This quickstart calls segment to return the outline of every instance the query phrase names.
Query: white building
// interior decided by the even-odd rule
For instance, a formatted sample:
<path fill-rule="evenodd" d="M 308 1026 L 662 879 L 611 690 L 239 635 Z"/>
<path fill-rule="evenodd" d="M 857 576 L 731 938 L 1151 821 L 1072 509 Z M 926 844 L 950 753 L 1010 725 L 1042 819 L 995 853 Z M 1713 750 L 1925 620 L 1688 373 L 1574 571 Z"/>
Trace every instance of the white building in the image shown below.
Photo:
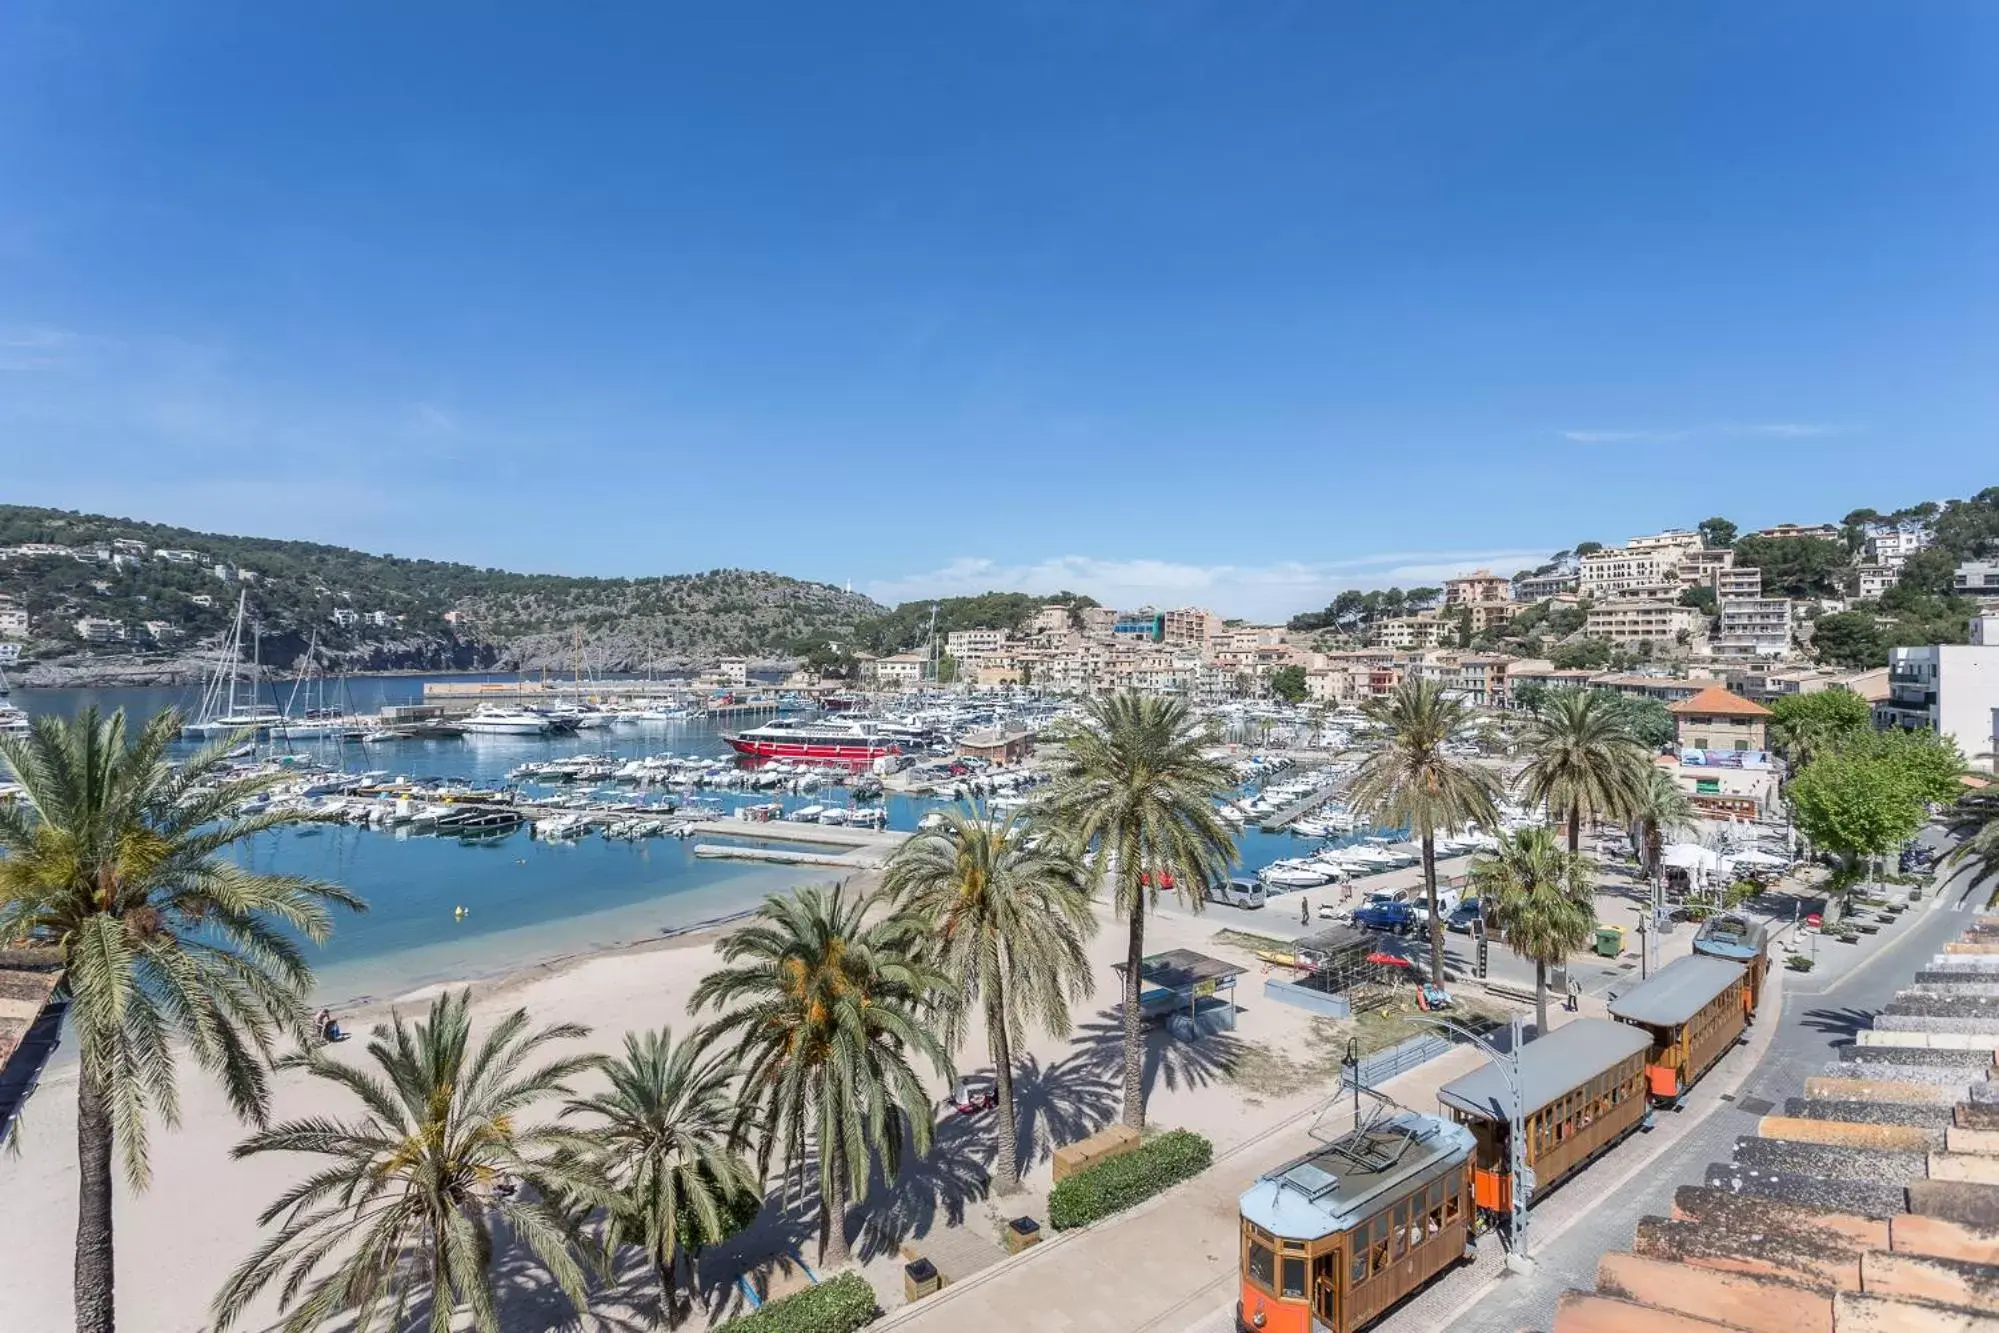
<path fill-rule="evenodd" d="M 334 624 L 342 628 L 352 628 L 360 622 L 360 613 L 352 608 L 340 607 L 333 610 L 329 617 Z"/>
<path fill-rule="evenodd" d="M 179 637 L 183 631 L 172 622 L 161 620 L 149 620 L 142 623 L 147 636 L 155 642 L 161 642 Z"/>
<path fill-rule="evenodd" d="M 192 564 L 199 563 L 203 557 L 198 552 L 182 549 L 163 549 L 154 549 L 153 555 L 162 562 L 178 564 Z"/>
<path fill-rule="evenodd" d="M 0 642 L 0 665 L 8 665 L 19 662 L 23 646 L 17 642 Z"/>
<path fill-rule="evenodd" d="M 121 621 L 97 617 L 83 617 L 74 622 L 76 634 L 88 643 L 106 643 L 120 641 L 125 637 L 125 628 Z"/>
<path fill-rule="evenodd" d="M 1986 560 L 1963 563 L 1957 566 L 1954 579 L 1954 590 L 1959 596 L 1978 597 L 1999 597 L 1999 560 Z"/>
<path fill-rule="evenodd" d="M 369 625 L 378 628 L 388 628 L 396 625 L 396 616 L 384 610 L 375 610 L 367 613 L 365 619 Z"/>
<path fill-rule="evenodd" d="M 1888 698 L 1874 708 L 1876 726 L 1934 731 L 1952 738 L 1973 767 L 1991 771 L 1996 712 L 1999 712 L 1999 615 L 1988 615 L 1972 621 L 1971 644 L 1891 649 Z"/>
<path fill-rule="evenodd" d="M 1863 563 L 1855 568 L 1857 586 L 1856 595 L 1859 599 L 1868 600 L 1877 599 L 1898 581 L 1899 572 L 1896 567 L 1883 563 Z"/>
<path fill-rule="evenodd" d="M 1595 600 L 1647 597 L 1671 600 L 1677 596 L 1681 582 L 1679 571 L 1686 558 L 1702 549 L 1701 539 L 1693 533 L 1669 532 L 1633 539 L 1622 547 L 1593 552 L 1580 558 L 1577 590 L 1583 597 Z"/>
<path fill-rule="evenodd" d="M 15 638 L 26 638 L 29 633 L 29 619 L 27 611 L 14 607 L 0 605 L 0 636 Z"/>
<path fill-rule="evenodd" d="M 1731 565 L 1713 571 L 1712 585 L 1718 601 L 1761 598 L 1763 593 L 1761 569 L 1753 567 L 1738 567 Z"/>
<path fill-rule="evenodd" d="M 978 628 L 949 632 L 945 639 L 945 651 L 955 658 L 962 659 L 969 655 L 995 653 L 1004 645 L 1008 637 L 1005 631 L 996 629 Z"/>
<path fill-rule="evenodd" d="M 882 658 L 873 664 L 875 676 L 880 683 L 904 686 L 915 685 L 921 682 L 928 660 L 921 654 L 912 652 L 897 654 Z"/>
<path fill-rule="evenodd" d="M 718 670 L 724 684 L 735 689 L 746 688 L 749 683 L 749 664 L 747 659 L 738 657 L 720 659 L 718 666 Z"/>
<path fill-rule="evenodd" d="M 1790 650 L 1792 609 L 1788 598 L 1757 598 L 1719 601 L 1719 623 L 1711 643 L 1711 651 L 1718 656 L 1746 656 L 1769 657 L 1781 656 Z"/>
<path fill-rule="evenodd" d="M 1864 549 L 1864 557 L 1868 563 L 1886 565 L 1897 570 L 1908 558 L 1929 545 L 1930 535 L 1927 530 L 1919 526 L 1904 528 L 1897 526 L 1884 526 L 1868 528 Z"/>

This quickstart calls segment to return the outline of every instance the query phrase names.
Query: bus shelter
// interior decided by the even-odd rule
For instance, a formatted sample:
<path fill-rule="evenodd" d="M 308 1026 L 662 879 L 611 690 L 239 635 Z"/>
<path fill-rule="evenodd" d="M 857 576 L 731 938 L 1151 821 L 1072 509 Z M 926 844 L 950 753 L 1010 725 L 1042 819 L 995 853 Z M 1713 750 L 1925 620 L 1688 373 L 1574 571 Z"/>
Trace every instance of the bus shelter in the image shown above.
<path fill-rule="evenodd" d="M 1225 1002 L 1228 1028 L 1234 1029 L 1237 1006 L 1235 998 L 1236 978 L 1248 971 L 1242 966 L 1188 949 L 1176 949 L 1142 958 L 1140 965 L 1140 1011 L 1146 1019 L 1165 1018 L 1173 1023 L 1175 1031 L 1192 1037 L 1201 1031 L 1201 1010 L 1204 1002 L 1217 1009 Z M 1113 964 L 1122 979 L 1127 964 Z"/>

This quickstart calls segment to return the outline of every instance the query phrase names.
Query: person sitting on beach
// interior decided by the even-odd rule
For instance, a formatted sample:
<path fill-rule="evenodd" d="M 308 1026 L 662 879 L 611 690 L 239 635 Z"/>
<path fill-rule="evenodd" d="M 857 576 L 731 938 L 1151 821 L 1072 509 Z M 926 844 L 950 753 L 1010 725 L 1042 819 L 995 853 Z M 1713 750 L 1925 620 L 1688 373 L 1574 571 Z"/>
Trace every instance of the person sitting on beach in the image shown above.
<path fill-rule="evenodd" d="M 347 1036 L 327 1009 L 322 1009 L 318 1014 L 316 1022 L 323 1040 L 328 1043 L 344 1041 Z"/>

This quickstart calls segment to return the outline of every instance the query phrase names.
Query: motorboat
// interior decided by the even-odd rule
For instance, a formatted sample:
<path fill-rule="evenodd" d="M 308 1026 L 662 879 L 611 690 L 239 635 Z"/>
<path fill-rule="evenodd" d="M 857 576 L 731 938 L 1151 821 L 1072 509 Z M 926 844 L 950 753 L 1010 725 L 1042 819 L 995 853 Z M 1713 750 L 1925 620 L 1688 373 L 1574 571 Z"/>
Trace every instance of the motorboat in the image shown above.
<path fill-rule="evenodd" d="M 486 735 L 534 736 L 549 734 L 555 727 L 553 720 L 547 715 L 525 709 L 487 703 L 480 705 L 459 724 L 467 734 Z"/>

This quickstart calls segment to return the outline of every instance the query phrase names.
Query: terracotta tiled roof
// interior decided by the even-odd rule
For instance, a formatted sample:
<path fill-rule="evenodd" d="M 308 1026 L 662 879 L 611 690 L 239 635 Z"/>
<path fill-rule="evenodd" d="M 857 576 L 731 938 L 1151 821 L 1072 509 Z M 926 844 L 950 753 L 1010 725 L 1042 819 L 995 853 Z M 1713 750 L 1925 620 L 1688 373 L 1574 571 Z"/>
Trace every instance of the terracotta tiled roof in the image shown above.
<path fill-rule="evenodd" d="M 1719 686 L 1710 686 L 1689 699 L 1668 705 L 1668 711 L 1676 715 L 1729 716 L 1748 718 L 1770 717 L 1770 710 L 1754 702 L 1732 693 Z"/>
<path fill-rule="evenodd" d="M 1711 1164 L 1702 1183 L 1679 1187 L 1669 1215 L 1642 1218 L 1630 1249 L 1602 1256 L 1593 1291 L 1571 1290 L 1561 1298 L 1553 1333 L 1718 1333 L 1722 1329 L 1762 1333 L 1988 1333 L 1999 1326 L 1999 1085 L 1988 1080 L 1999 1023 L 1987 996 L 1999 951 L 1999 918 L 1982 916 L 1916 974 L 1916 985 L 1902 992 L 1798 1096 L 1769 1107 L 1737 1144 L 1731 1162 Z"/>

